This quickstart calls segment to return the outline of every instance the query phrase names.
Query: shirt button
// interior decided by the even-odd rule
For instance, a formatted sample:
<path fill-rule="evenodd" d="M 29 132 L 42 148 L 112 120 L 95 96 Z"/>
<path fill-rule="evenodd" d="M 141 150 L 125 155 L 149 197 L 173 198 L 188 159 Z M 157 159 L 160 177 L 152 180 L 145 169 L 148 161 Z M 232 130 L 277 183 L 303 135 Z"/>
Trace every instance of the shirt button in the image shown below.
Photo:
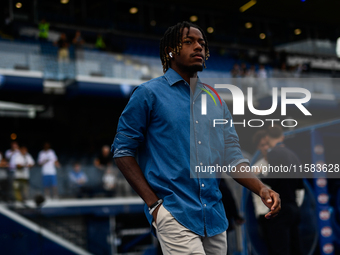
<path fill-rule="evenodd" d="M 200 165 L 202 166 L 203 164 L 201 161 Z"/>
<path fill-rule="evenodd" d="M 206 207 L 206 204 L 203 205 Z"/>
<path fill-rule="evenodd" d="M 193 103 L 194 105 L 194 102 Z"/>
<path fill-rule="evenodd" d="M 202 184 L 202 188 L 203 187 L 206 185 Z"/>
<path fill-rule="evenodd" d="M 196 125 L 198 123 L 197 119 L 196 121 Z"/>
<path fill-rule="evenodd" d="M 201 144 L 201 141 L 198 141 L 198 144 Z"/>

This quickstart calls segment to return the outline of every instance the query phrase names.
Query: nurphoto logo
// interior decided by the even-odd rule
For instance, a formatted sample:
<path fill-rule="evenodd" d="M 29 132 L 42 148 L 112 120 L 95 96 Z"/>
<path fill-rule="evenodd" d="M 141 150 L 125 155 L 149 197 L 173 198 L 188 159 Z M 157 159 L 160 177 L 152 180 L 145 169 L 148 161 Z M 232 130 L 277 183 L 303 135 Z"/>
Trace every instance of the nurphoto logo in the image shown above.
<path fill-rule="evenodd" d="M 312 116 L 312 114 L 307 110 L 303 104 L 308 102 L 311 98 L 311 92 L 304 88 L 292 87 L 282 87 L 280 91 L 281 99 L 281 116 L 286 116 L 287 112 L 287 105 L 294 105 L 306 116 Z M 229 84 L 215 84 L 215 88 L 204 83 L 202 84 L 215 93 L 222 106 L 222 101 L 219 95 L 215 89 L 219 89 L 226 88 L 231 92 L 233 101 L 233 115 L 244 115 L 245 113 L 244 107 L 245 97 L 242 90 L 237 86 Z M 249 127 L 262 127 L 266 121 L 270 122 L 273 127 L 276 122 L 280 122 L 283 127 L 295 127 L 299 123 L 294 119 L 264 119 L 266 120 L 258 119 L 251 119 L 247 121 L 244 118 L 243 122 L 233 122 L 232 120 L 224 119 L 213 119 L 213 128 L 217 125 L 224 125 L 229 123 L 231 127 L 236 124 L 241 124 L 245 127 L 247 123 Z M 278 96 L 279 92 L 277 87 L 272 87 L 272 104 L 269 109 L 261 110 L 255 108 L 253 100 L 253 87 L 247 87 L 247 105 L 250 112 L 258 116 L 267 116 L 274 113 L 278 106 Z M 201 115 L 207 115 L 207 94 L 201 94 Z M 298 93 L 304 95 L 304 97 L 298 98 L 287 98 L 287 93 Z M 210 96 L 216 105 L 217 105 L 216 101 L 211 92 L 204 88 L 200 88 Z"/>

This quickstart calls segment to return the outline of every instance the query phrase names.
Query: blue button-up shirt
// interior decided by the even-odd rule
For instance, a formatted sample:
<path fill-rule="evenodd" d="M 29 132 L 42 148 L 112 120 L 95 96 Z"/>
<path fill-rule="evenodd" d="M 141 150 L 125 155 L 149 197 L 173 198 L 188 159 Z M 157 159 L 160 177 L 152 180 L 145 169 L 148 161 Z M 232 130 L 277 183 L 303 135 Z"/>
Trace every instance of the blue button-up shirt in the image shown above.
<path fill-rule="evenodd" d="M 231 115 L 224 101 L 221 105 L 215 105 L 212 98 L 207 95 L 207 115 L 201 115 L 201 94 L 205 92 L 199 88 L 210 90 L 199 82 L 193 95 L 189 85 L 177 72 L 170 68 L 163 76 L 151 80 L 137 87 L 130 99 L 119 120 L 117 133 L 112 146 L 114 158 L 129 156 L 137 157 L 139 165 L 146 179 L 158 197 L 163 199 L 163 205 L 173 216 L 178 222 L 200 236 L 213 236 L 223 232 L 227 229 L 228 225 L 219 189 L 219 179 L 212 175 L 208 176 L 214 178 L 203 178 L 197 171 L 197 166 L 206 166 L 219 164 L 221 166 L 235 165 L 248 161 L 242 156 L 235 129 L 229 125 L 219 125 L 213 128 L 213 119 L 224 119 L 231 120 Z M 145 213 L 151 225 L 153 218 L 148 212 L 148 208 L 145 204 Z"/>

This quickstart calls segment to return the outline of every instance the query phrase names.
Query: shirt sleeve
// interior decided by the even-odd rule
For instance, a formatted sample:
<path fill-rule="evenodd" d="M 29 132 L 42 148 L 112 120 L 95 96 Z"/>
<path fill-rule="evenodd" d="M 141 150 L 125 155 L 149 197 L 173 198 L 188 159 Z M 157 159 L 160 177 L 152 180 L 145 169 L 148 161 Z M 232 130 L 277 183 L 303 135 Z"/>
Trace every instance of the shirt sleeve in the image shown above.
<path fill-rule="evenodd" d="M 7 160 L 11 160 L 12 156 L 17 152 L 10 150 L 12 149 L 8 149 L 5 153 L 5 157 Z"/>
<path fill-rule="evenodd" d="M 14 169 L 15 168 L 16 168 L 17 163 L 17 159 L 16 159 L 18 155 L 17 156 L 15 152 L 11 157 L 9 163 L 10 168 Z"/>
<path fill-rule="evenodd" d="M 58 161 L 58 158 L 54 150 L 51 150 L 51 155 L 52 159 L 54 162 Z"/>
<path fill-rule="evenodd" d="M 43 156 L 43 153 L 41 152 L 39 152 L 37 161 L 39 162 L 37 163 L 41 165 L 44 161 L 45 160 Z"/>
<path fill-rule="evenodd" d="M 231 167 L 236 166 L 241 163 L 245 163 L 249 164 L 249 160 L 243 157 L 239 143 L 239 139 L 233 124 L 231 127 L 231 122 L 232 118 L 231 114 L 226 104 L 224 102 L 224 113 L 225 117 L 228 121 L 229 122 L 225 125 L 224 126 L 225 130 L 224 131 L 224 164 L 226 165 L 230 165 Z"/>
<path fill-rule="evenodd" d="M 33 166 L 35 163 L 35 162 L 32 156 L 30 155 L 28 155 L 28 164 Z"/>
<path fill-rule="evenodd" d="M 10 149 L 9 149 L 7 150 L 6 150 L 5 154 L 5 158 L 8 160 L 10 160 L 12 155 L 12 153 Z"/>
<path fill-rule="evenodd" d="M 150 120 L 150 114 L 152 110 L 152 95 L 149 90 L 149 89 L 142 85 L 139 85 L 135 90 L 130 99 L 119 120 L 117 131 L 117 133 L 114 139 L 111 149 L 113 153 L 113 158 L 117 158 L 127 156 L 131 156 L 135 157 L 138 148 L 140 144 L 144 141 L 146 130 Z"/>

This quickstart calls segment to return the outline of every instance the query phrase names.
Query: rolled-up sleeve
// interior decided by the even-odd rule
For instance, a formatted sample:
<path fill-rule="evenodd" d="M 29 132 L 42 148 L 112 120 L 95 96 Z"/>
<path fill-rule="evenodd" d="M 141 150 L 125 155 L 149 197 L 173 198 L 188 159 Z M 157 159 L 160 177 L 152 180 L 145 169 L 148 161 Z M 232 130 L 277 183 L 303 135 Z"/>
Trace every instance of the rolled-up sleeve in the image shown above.
<path fill-rule="evenodd" d="M 141 85 L 136 88 L 123 112 L 119 120 L 117 129 L 117 133 L 115 137 L 112 145 L 111 150 L 113 154 L 113 158 L 117 158 L 127 156 L 131 156 L 135 157 L 137 150 L 139 146 L 144 140 L 146 132 L 147 126 L 149 125 L 150 115 L 152 108 L 153 102 L 152 95 L 148 89 L 145 86 Z"/>
<path fill-rule="evenodd" d="M 232 119 L 232 117 L 226 105 L 224 105 L 224 111 L 225 119 L 229 120 L 228 124 L 224 125 L 226 130 L 225 129 L 224 136 L 224 164 L 228 166 L 229 164 L 231 167 L 236 166 L 241 163 L 248 163 L 249 165 L 249 160 L 243 157 L 239 143 L 239 139 L 235 129 L 234 127 L 235 126 L 230 124 Z"/>

